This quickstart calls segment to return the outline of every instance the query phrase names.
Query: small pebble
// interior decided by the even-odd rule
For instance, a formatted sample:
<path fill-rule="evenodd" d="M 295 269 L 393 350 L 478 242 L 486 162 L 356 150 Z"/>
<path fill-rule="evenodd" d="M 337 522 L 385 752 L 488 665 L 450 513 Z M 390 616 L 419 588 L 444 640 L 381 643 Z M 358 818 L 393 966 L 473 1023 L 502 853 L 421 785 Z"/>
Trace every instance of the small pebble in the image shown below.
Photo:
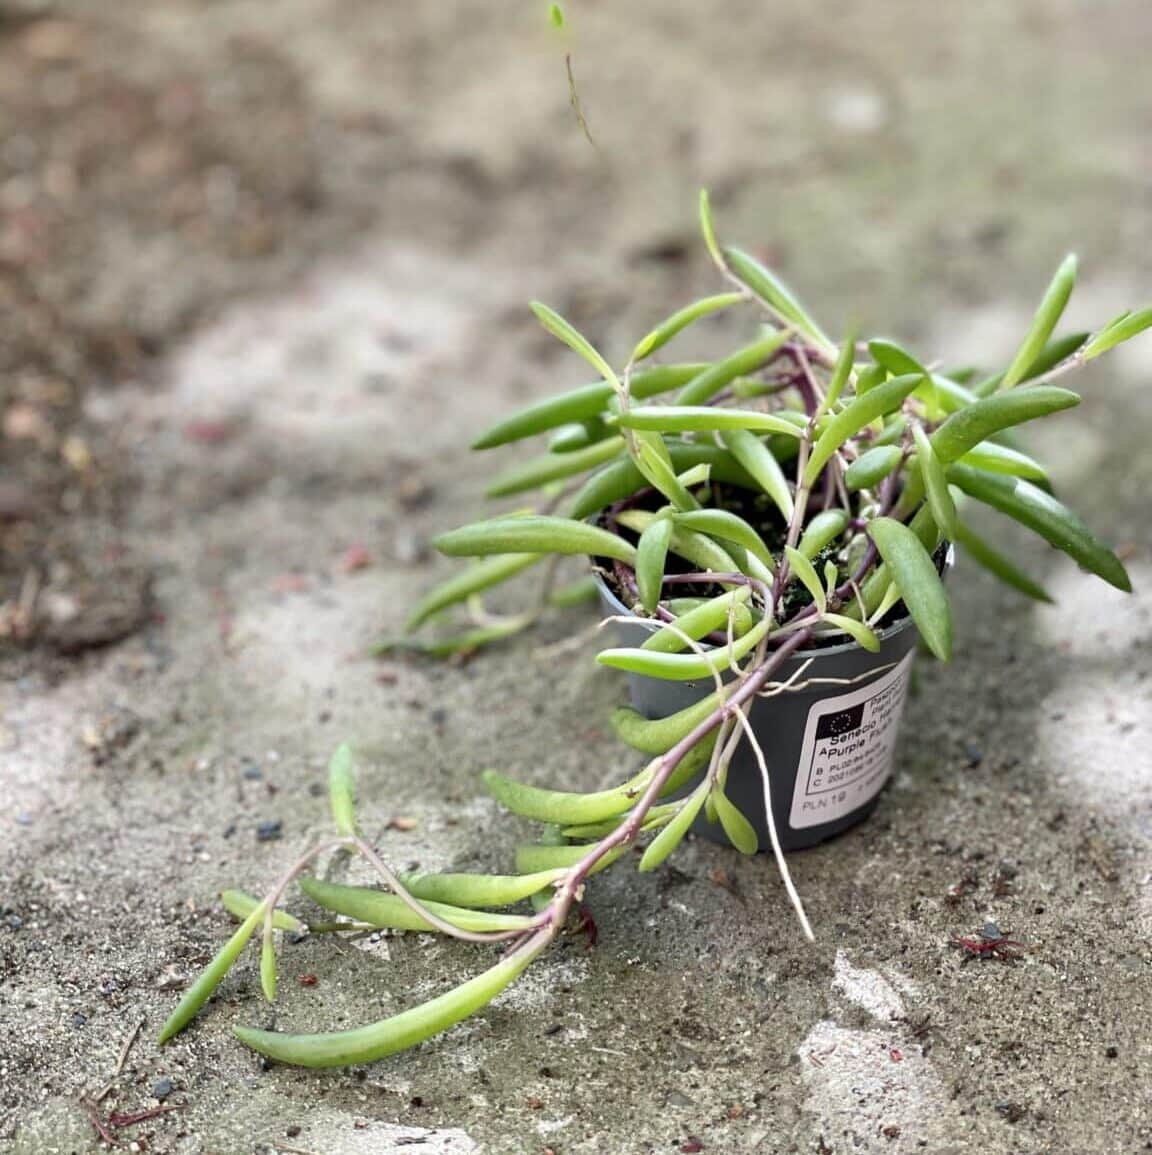
<path fill-rule="evenodd" d="M 964 742 L 964 751 L 967 767 L 971 769 L 977 768 L 982 764 L 984 757 L 984 753 L 980 747 L 970 742 Z"/>
<path fill-rule="evenodd" d="M 243 774 L 244 778 L 250 780 L 257 780 L 261 779 L 263 775 L 260 766 L 254 763 L 250 763 L 244 767 Z"/>
<path fill-rule="evenodd" d="M 256 836 L 258 840 L 262 842 L 278 840 L 282 837 L 283 828 L 283 824 L 281 820 L 268 820 L 260 823 L 256 829 Z"/>
<path fill-rule="evenodd" d="M 79 1028 L 85 1026 L 87 1022 L 87 1018 L 84 1014 L 77 1012 L 72 1015 L 72 1026 Z"/>
<path fill-rule="evenodd" d="M 20 930 L 24 925 L 23 920 L 19 915 L 12 914 L 7 917 L 6 921 L 9 928 L 13 930 Z"/>
<path fill-rule="evenodd" d="M 990 940 L 998 939 L 1003 937 L 1002 933 L 998 925 L 995 922 L 989 921 L 984 924 L 982 931 L 982 935 L 985 939 Z"/>
<path fill-rule="evenodd" d="M 152 1096 L 159 1100 L 164 1100 L 173 1092 L 173 1084 L 171 1079 L 167 1077 L 162 1077 L 155 1080 L 152 1087 Z"/>
<path fill-rule="evenodd" d="M 33 819 L 31 814 L 27 812 L 22 812 L 16 815 L 16 824 L 23 826 L 28 826 L 32 825 Z"/>

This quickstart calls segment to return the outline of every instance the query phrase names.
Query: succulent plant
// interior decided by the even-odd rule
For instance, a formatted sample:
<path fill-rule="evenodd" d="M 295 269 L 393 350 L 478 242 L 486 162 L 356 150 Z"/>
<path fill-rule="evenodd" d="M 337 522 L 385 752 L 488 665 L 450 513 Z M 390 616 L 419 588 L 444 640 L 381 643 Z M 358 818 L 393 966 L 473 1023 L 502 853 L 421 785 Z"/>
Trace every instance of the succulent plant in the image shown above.
<path fill-rule="evenodd" d="M 786 889 L 809 938 L 812 933 L 788 873 L 772 819 L 766 758 L 747 715 L 756 697 L 786 689 L 777 674 L 795 652 L 845 642 L 876 650 L 884 624 L 910 616 L 928 650 L 945 662 L 953 651 L 953 621 L 941 572 L 942 546 L 952 542 L 1022 595 L 1048 601 L 1047 591 L 1010 556 L 983 539 L 965 519 L 970 502 L 1004 513 L 1114 587 L 1130 589 L 1123 562 L 1056 498 L 1044 466 L 1019 447 L 1015 428 L 1076 406 L 1081 398 L 1054 382 L 1152 325 L 1152 309 L 1122 314 L 1094 333 L 1056 334 L 1076 279 L 1075 258 L 1062 262 L 1009 366 L 993 376 L 941 368 L 888 339 L 830 338 L 785 284 L 747 252 L 717 244 L 706 195 L 701 196 L 701 224 L 708 252 L 730 290 L 689 304 L 650 330 L 618 369 L 569 323 L 542 303 L 532 306 L 542 325 L 590 364 L 598 379 L 515 412 L 479 437 L 480 451 L 549 433 L 548 450 L 496 477 L 492 498 L 540 492 L 536 507 L 450 530 L 434 543 L 446 555 L 481 559 L 423 597 L 409 619 L 413 631 L 456 606 L 468 606 L 472 621 L 464 632 L 415 646 L 438 655 L 468 652 L 521 631 L 553 608 L 588 594 L 588 581 L 556 590 L 554 558 L 580 555 L 650 633 L 641 646 L 602 648 L 599 664 L 658 679 L 704 681 L 712 692 L 670 717 L 650 719 L 625 706 L 611 715 L 617 736 L 649 761 L 617 787 L 588 794 L 545 790 L 487 771 L 484 784 L 509 811 L 544 825 L 540 842 L 520 847 L 513 875 L 395 875 L 358 831 L 352 803 L 352 754 L 343 746 L 332 760 L 330 793 L 338 838 L 309 849 L 262 901 L 230 892 L 225 903 L 244 922 L 164 1026 L 166 1040 L 193 1018 L 253 933 L 263 927 L 262 979 L 269 999 L 275 994 L 274 932 L 310 929 L 277 907 L 286 889 L 319 856 L 338 847 L 366 857 L 387 889 L 341 886 L 306 877 L 300 886 L 315 903 L 347 920 L 311 925 L 312 932 L 386 927 L 443 933 L 505 950 L 492 967 L 434 1000 L 359 1030 L 300 1036 L 238 1028 L 241 1040 L 273 1059 L 311 1067 L 368 1062 L 426 1039 L 485 1006 L 571 925 L 591 876 L 643 844 L 637 868 L 652 871 L 670 855 L 702 812 L 714 815 L 737 850 L 756 852 L 758 836 L 725 792 L 729 764 L 740 742 L 752 744 L 762 774 L 771 840 Z M 714 313 L 750 307 L 761 329 L 749 343 L 713 363 L 654 363 L 652 359 L 686 329 Z M 545 573 L 544 590 L 523 613 L 499 618 L 482 607 L 484 592 L 537 566 Z"/>

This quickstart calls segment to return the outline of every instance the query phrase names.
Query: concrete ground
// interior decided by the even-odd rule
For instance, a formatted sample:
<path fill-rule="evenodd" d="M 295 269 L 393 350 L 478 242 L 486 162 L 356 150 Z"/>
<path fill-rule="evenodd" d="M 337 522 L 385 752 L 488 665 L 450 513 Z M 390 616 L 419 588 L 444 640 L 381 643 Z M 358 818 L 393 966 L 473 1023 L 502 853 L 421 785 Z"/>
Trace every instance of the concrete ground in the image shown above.
<path fill-rule="evenodd" d="M 654 1152 L 1133 1152 L 1152 1149 L 1152 759 L 1152 536 L 1147 509 L 1152 350 L 1145 340 L 1083 379 L 1083 409 L 1053 422 L 1042 441 L 1061 489 L 1127 556 L 1138 593 L 1122 599 L 1039 546 L 1026 551 L 1061 603 L 1034 609 L 963 565 L 953 583 L 960 641 L 950 669 L 921 665 L 892 787 L 869 823 L 791 863 L 819 940 L 800 937 L 771 864 L 694 842 L 654 876 L 617 866 L 591 889 L 599 943 L 565 942 L 484 1016 L 413 1052 L 349 1073 L 265 1069 L 230 1034 L 235 1023 L 333 1029 L 389 1014 L 482 965 L 474 948 L 411 937 L 354 946 L 319 940 L 284 949 L 281 1004 L 266 1008 L 249 958 L 198 1022 L 165 1050 L 151 1041 L 182 987 L 229 933 L 214 896 L 230 884 L 260 890 L 326 825 L 323 763 L 341 738 L 360 752 L 364 819 L 395 863 L 505 869 L 524 830 L 481 796 L 475 771 L 490 764 L 542 783 L 597 787 L 632 765 L 602 724 L 622 685 L 592 662 L 583 610 L 460 668 L 364 657 L 447 565 L 428 556 L 427 537 L 481 512 L 477 493 L 499 459 L 466 456 L 470 434 L 517 403 L 582 376 L 524 309 L 528 297 L 548 299 L 614 353 L 709 279 L 692 223 L 697 186 L 712 186 L 724 234 L 763 248 L 836 328 L 850 315 L 948 358 L 1003 357 L 1065 248 L 1082 253 L 1085 321 L 1152 299 L 1146 70 L 1152 15 L 1140 1 L 1023 0 L 994 4 L 736 2 L 569 4 L 575 67 L 597 150 L 573 124 L 561 52 L 534 6 L 310 0 L 87 4 L 75 1 L 0 7 L 5 402 L 5 462 L 24 469 L 4 533 L 33 560 L 11 575 L 5 621 L 28 645 L 5 655 L 0 718 L 0 1152 L 27 1155 L 103 1148 L 79 1101 L 111 1082 L 100 1113 L 179 1108 L 115 1133 L 129 1151 L 211 1153 L 428 1151 L 576 1155 Z M 1021 962 L 966 962 L 949 941 L 991 919 L 1027 945 Z"/>

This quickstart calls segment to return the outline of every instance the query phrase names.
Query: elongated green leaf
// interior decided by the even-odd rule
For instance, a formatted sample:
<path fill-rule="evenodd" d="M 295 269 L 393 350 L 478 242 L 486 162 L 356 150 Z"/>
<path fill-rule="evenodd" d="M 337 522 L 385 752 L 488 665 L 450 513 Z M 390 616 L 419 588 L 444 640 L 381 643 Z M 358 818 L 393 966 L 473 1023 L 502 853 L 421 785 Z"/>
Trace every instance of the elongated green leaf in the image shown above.
<path fill-rule="evenodd" d="M 328 782 L 329 802 L 334 824 L 341 835 L 352 837 L 357 834 L 357 823 L 355 813 L 355 796 L 356 786 L 353 754 L 350 746 L 346 742 L 337 747 L 329 763 Z"/>
<path fill-rule="evenodd" d="M 577 424 L 563 426 L 553 433 L 548 442 L 548 453 L 561 456 L 587 448 L 616 435 L 598 415 Z"/>
<path fill-rule="evenodd" d="M 799 438 L 801 431 L 793 423 L 772 414 L 749 410 L 726 409 L 707 406 L 676 405 L 672 406 L 650 406 L 632 409 L 609 420 L 620 427 L 674 433 L 738 429 L 761 433 L 772 432 Z"/>
<path fill-rule="evenodd" d="M 929 649 L 942 661 L 949 661 L 952 650 L 952 617 L 946 591 L 930 554 L 914 531 L 898 521 L 882 517 L 869 523 L 868 531 L 900 592 L 902 598 Z"/>
<path fill-rule="evenodd" d="M 1050 604 L 1053 600 L 1046 590 L 1020 569 L 1015 563 L 984 540 L 963 522 L 957 522 L 952 539 L 972 558 L 1002 581 L 1029 597 Z"/>
<path fill-rule="evenodd" d="M 632 495 L 646 487 L 647 481 L 632 460 L 612 463 L 592 476 L 574 499 L 570 514 L 573 519 L 582 520 Z M 732 455 L 715 445 L 672 443 L 667 447 L 674 468 L 679 474 L 701 462 L 710 465 L 712 480 L 734 484 L 751 491 L 756 491 L 757 483 Z"/>
<path fill-rule="evenodd" d="M 868 342 L 868 349 L 875 362 L 881 365 L 893 376 L 917 374 L 923 377 L 931 375 L 918 359 L 896 342 L 883 338 L 877 338 Z"/>
<path fill-rule="evenodd" d="M 228 912 L 243 921 L 262 905 L 258 899 L 242 891 L 230 889 L 222 892 L 220 896 L 222 904 Z M 277 909 L 273 916 L 273 926 L 277 929 L 295 933 L 303 933 L 306 928 L 303 922 L 284 911 Z"/>
<path fill-rule="evenodd" d="M 706 802 L 710 789 L 710 785 L 706 780 L 684 801 L 678 813 L 656 836 L 643 853 L 638 868 L 639 872 L 648 872 L 662 864 L 681 842 Z"/>
<path fill-rule="evenodd" d="M 478 450 L 488 449 L 519 440 L 576 422 L 593 421 L 601 415 L 614 395 L 613 387 L 606 382 L 596 382 L 546 398 L 514 413 L 491 426 L 473 443 L 472 448 Z M 706 362 L 652 367 L 633 373 L 630 382 L 630 394 L 634 400 L 642 400 L 683 387 L 710 367 Z"/>
<path fill-rule="evenodd" d="M 703 317 L 736 304 L 744 299 L 742 293 L 734 292 L 713 296 L 699 300 L 675 312 L 645 336 L 637 345 L 632 355 L 632 361 L 640 361 L 664 346 L 687 327 Z"/>
<path fill-rule="evenodd" d="M 857 396 L 845 409 L 830 420 L 813 447 L 803 478 L 805 484 L 811 486 L 819 476 L 825 465 L 847 440 L 873 421 L 897 409 L 922 381 L 920 375 L 910 374 L 889 379 L 861 396 Z"/>
<path fill-rule="evenodd" d="M 429 641 L 418 641 L 410 639 L 386 639 L 374 645 L 371 653 L 378 658 L 397 651 L 417 653 L 437 658 L 448 658 L 458 654 L 469 654 L 486 646 L 512 637 L 524 631 L 538 620 L 537 612 L 527 612 L 457 634 Z"/>
<path fill-rule="evenodd" d="M 841 630 L 847 633 L 865 650 L 875 653 L 880 651 L 880 641 L 873 630 L 861 622 L 840 614 L 825 612 L 823 616 L 824 621 L 834 625 Z"/>
<path fill-rule="evenodd" d="M 637 431 L 632 434 L 636 453 L 635 463 L 651 485 L 666 497 L 677 509 L 684 510 L 699 508 L 699 504 L 680 479 L 671 463 L 668 451 L 660 434 L 650 431 Z"/>
<path fill-rule="evenodd" d="M 903 457 L 903 451 L 897 446 L 877 446 L 868 450 L 849 465 L 845 471 L 845 483 L 850 492 L 872 488 L 893 472 L 899 465 Z"/>
<path fill-rule="evenodd" d="M 1069 254 L 1062 263 L 1049 286 L 1019 350 L 999 383 L 999 390 L 1009 390 L 1023 380 L 1049 340 L 1064 310 L 1075 284 L 1077 268 L 1076 256 Z"/>
<path fill-rule="evenodd" d="M 690 562 L 701 570 L 719 573 L 736 571 L 740 568 L 733 557 L 721 546 L 705 535 L 679 527 L 674 522 L 669 544 L 670 551 Z M 642 534 L 660 515 L 644 510 L 626 510 L 617 515 L 618 524 Z"/>
<path fill-rule="evenodd" d="M 581 839 L 598 839 L 606 837 L 619 827 L 625 819 L 621 816 L 601 823 L 565 827 L 562 832 L 566 838 Z M 665 825 L 679 810 L 679 803 L 668 803 L 654 806 L 648 811 L 640 828 L 640 833 L 648 833 Z"/>
<path fill-rule="evenodd" d="M 1047 483 L 1048 477 L 1043 465 L 1023 452 L 992 441 L 986 441 L 970 450 L 959 459 L 961 463 L 992 472 L 1002 473 Z"/>
<path fill-rule="evenodd" d="M 810 560 L 796 549 L 792 547 L 786 547 L 785 552 L 791 570 L 808 591 L 821 615 L 826 611 L 827 602 L 825 590 Z"/>
<path fill-rule="evenodd" d="M 517 869 L 525 873 L 532 873 L 562 868 L 566 869 L 576 865 L 585 857 L 592 848 L 591 844 L 561 845 L 550 845 L 534 843 L 519 846 L 516 851 L 515 860 Z M 605 869 L 627 852 L 628 846 L 620 846 L 609 852 L 599 861 L 590 873 L 597 873 Z"/>
<path fill-rule="evenodd" d="M 726 267 L 716 238 L 712 215 L 709 195 L 707 189 L 701 189 L 699 196 L 699 217 L 701 232 L 708 251 L 715 264 L 722 270 Z"/>
<path fill-rule="evenodd" d="M 661 653 L 674 653 L 683 651 L 686 647 L 683 635 L 697 641 L 715 630 L 726 630 L 729 617 L 742 603 L 746 603 L 751 595 L 748 586 L 741 586 L 707 601 L 699 607 L 682 616 L 673 624 L 675 628 L 666 626 L 652 633 L 642 646 L 645 650 Z"/>
<path fill-rule="evenodd" d="M 1078 405 L 1081 399 L 1074 392 L 1051 386 L 1024 386 L 1009 393 L 994 395 L 980 400 L 948 417 L 930 437 L 932 448 L 942 464 L 949 465 L 999 431 Z"/>
<path fill-rule="evenodd" d="M 637 547 L 637 557 L 635 569 L 636 579 L 641 602 L 646 612 L 650 614 L 654 613 L 661 596 L 668 549 L 673 530 L 672 520 L 666 517 L 654 520 L 641 534 Z"/>
<path fill-rule="evenodd" d="M 1116 555 L 1097 539 L 1079 517 L 1051 495 L 1026 480 L 987 473 L 957 464 L 948 469 L 948 479 L 966 493 L 1016 520 L 1068 555 L 1081 566 L 1122 591 L 1131 592 L 1131 582 L 1123 564 Z"/>
<path fill-rule="evenodd" d="M 733 429 L 720 432 L 720 439 L 735 459 L 755 480 L 777 507 L 786 523 L 792 519 L 794 508 L 794 501 L 786 479 L 775 456 L 760 438 L 745 430 Z"/>
<path fill-rule="evenodd" d="M 719 691 L 715 691 L 698 702 L 664 718 L 647 719 L 632 707 L 619 707 L 611 713 L 610 722 L 614 731 L 620 739 L 633 748 L 649 754 L 656 755 L 665 753 L 694 730 L 697 726 L 714 713 L 720 703 Z"/>
<path fill-rule="evenodd" d="M 739 661 L 756 647 L 771 628 L 772 620 L 765 617 L 746 634 L 731 645 L 719 646 L 709 651 L 706 655 L 657 653 L 639 648 L 615 648 L 602 651 L 595 658 L 600 665 L 673 681 L 690 681 L 713 677 L 714 672 L 722 673 L 730 668 L 732 660 Z"/>
<path fill-rule="evenodd" d="M 448 607 L 465 601 L 475 594 L 511 578 L 521 572 L 543 560 L 544 554 L 514 554 L 509 556 L 492 557 L 467 568 L 447 581 L 436 587 L 417 603 L 405 625 L 406 631 L 414 631 L 435 614 Z"/>
<path fill-rule="evenodd" d="M 472 556 L 513 553 L 528 553 L 585 554 L 632 562 L 636 551 L 630 543 L 597 527 L 567 518 L 539 516 L 494 519 L 471 524 L 441 535 L 434 539 L 433 545 L 447 556 Z"/>
<path fill-rule="evenodd" d="M 262 902 L 245 920 L 183 995 L 178 1004 L 163 1026 L 157 1040 L 158 1044 L 163 1044 L 183 1029 L 208 1000 L 224 978 L 257 928 L 263 923 L 265 907 Z"/>
<path fill-rule="evenodd" d="M 267 1002 L 271 1003 L 275 1002 L 277 991 L 277 963 L 274 944 L 270 929 L 266 929 L 262 942 L 260 972 L 262 992 Z"/>
<path fill-rule="evenodd" d="M 325 1068 L 369 1063 L 411 1047 L 447 1029 L 481 1009 L 516 979 L 552 940 L 549 932 L 539 932 L 523 946 L 504 957 L 492 968 L 438 997 L 387 1019 L 350 1031 L 308 1035 L 290 1035 L 241 1027 L 235 1028 L 235 1034 L 244 1044 L 275 1061 L 310 1068 Z"/>
<path fill-rule="evenodd" d="M 887 369 L 883 365 L 876 364 L 866 366 L 857 372 L 856 395 L 858 397 L 870 392 L 888 379 Z"/>
<path fill-rule="evenodd" d="M 620 382 L 617 375 L 608 363 L 583 335 L 578 332 L 568 321 L 542 302 L 534 301 L 529 304 L 537 318 L 545 328 L 595 368 L 614 389 L 620 390 Z"/>
<path fill-rule="evenodd" d="M 719 822 L 730 843 L 743 855 L 755 855 L 759 848 L 759 841 L 756 832 L 746 817 L 727 797 L 722 789 L 714 789 L 711 795 Z"/>
<path fill-rule="evenodd" d="M 420 916 L 396 895 L 372 888 L 331 883 L 305 876 L 299 883 L 301 890 L 323 908 L 378 927 L 415 931 L 435 931 L 434 925 Z M 530 917 L 459 908 L 431 901 L 422 901 L 430 913 L 460 929 L 473 932 L 492 932 L 529 929 L 531 925 Z"/>
<path fill-rule="evenodd" d="M 533 820 L 560 825 L 597 822 L 624 812 L 633 805 L 650 776 L 650 771 L 645 771 L 627 783 L 610 790 L 584 794 L 555 791 L 520 783 L 489 770 L 482 773 L 481 778 L 488 792 L 507 809 L 516 814 Z"/>
<path fill-rule="evenodd" d="M 624 451 L 624 441 L 619 437 L 613 437 L 598 442 L 585 448 L 563 453 L 550 452 L 500 474 L 486 489 L 486 497 L 493 498 L 508 496 L 538 488 L 544 485 L 583 473 L 622 455 Z"/>
<path fill-rule="evenodd" d="M 562 869 L 554 869 L 525 875 L 492 875 L 461 873 L 403 873 L 399 876 L 402 883 L 414 897 L 422 901 L 431 901 L 452 906 L 469 909 L 509 906 L 547 890 L 566 872 Z"/>
<path fill-rule="evenodd" d="M 1087 361 L 1096 357 L 1152 327 L 1152 306 L 1135 313 L 1129 313 L 1113 322 L 1093 338 L 1083 352 L 1083 359 Z"/>
<path fill-rule="evenodd" d="M 840 537 L 848 526 L 849 516 L 845 510 L 834 508 L 820 512 L 807 523 L 798 543 L 797 550 L 803 557 L 810 560 Z"/>
<path fill-rule="evenodd" d="M 937 523 L 947 538 L 952 538 L 957 520 L 956 507 L 949 492 L 944 467 L 934 452 L 930 439 L 918 423 L 913 425 L 913 435 L 917 450 L 917 459 L 926 491 L 929 506 Z"/>
<path fill-rule="evenodd" d="M 1077 332 L 1050 339 L 1021 380 L 1025 383 L 1045 373 L 1077 352 L 1091 335 L 1086 332 Z M 1005 376 L 1002 372 L 980 381 L 970 388 L 971 398 L 990 396 L 996 392 Z"/>
<path fill-rule="evenodd" d="M 767 336 L 706 367 L 683 387 L 676 399 L 676 405 L 694 406 L 704 404 L 733 381 L 759 370 L 768 363 L 788 339 L 787 332 L 772 332 Z"/>
<path fill-rule="evenodd" d="M 853 372 L 857 337 L 856 331 L 852 328 L 847 335 L 841 345 L 835 366 L 827 387 L 824 398 L 817 412 L 818 417 L 829 411 L 838 401 Z"/>
<path fill-rule="evenodd" d="M 678 527 L 705 534 L 726 541 L 737 543 L 756 557 L 771 571 L 774 567 L 774 560 L 769 549 L 755 529 L 744 519 L 726 510 L 712 508 L 679 513 L 674 516 L 675 523 Z"/>
<path fill-rule="evenodd" d="M 730 271 L 758 297 L 783 319 L 811 338 L 825 351 L 835 346 L 786 285 L 773 273 L 749 254 L 739 248 L 724 248 L 722 252 Z"/>

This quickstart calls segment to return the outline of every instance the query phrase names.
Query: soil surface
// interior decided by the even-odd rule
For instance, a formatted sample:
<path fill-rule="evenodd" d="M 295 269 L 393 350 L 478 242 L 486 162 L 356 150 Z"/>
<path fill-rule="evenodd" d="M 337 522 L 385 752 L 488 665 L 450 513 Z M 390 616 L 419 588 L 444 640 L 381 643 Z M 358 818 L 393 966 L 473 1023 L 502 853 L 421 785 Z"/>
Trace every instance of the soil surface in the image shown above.
<path fill-rule="evenodd" d="M 324 763 L 341 738 L 357 747 L 366 826 L 397 865 L 506 869 L 524 829 L 483 798 L 476 771 L 491 765 L 539 782 L 595 789 L 633 769 L 604 723 L 623 681 L 595 667 L 586 609 L 460 667 L 365 656 L 449 566 L 429 556 L 429 536 L 480 513 L 483 483 L 518 454 L 464 452 L 482 424 L 583 374 L 523 305 L 544 298 L 616 357 L 663 315 L 713 283 L 694 231 L 695 190 L 710 185 L 723 234 L 764 252 L 837 331 L 852 317 L 954 363 L 1007 357 L 1061 253 L 1076 247 L 1085 268 L 1076 317 L 1089 325 L 1152 297 L 1147 82 L 1152 12 L 1142 1 L 1025 0 L 946 6 L 891 0 L 829 4 L 570 0 L 568 45 L 548 29 L 545 3 L 163 0 L 144 5 L 11 0 L 0 5 L 0 936 L 0 1152 L 93 1152 L 105 1147 L 91 1116 L 126 1150 L 199 1153 L 592 1153 L 1131 1152 L 1152 1149 L 1152 594 L 1150 341 L 1135 344 L 1083 379 L 1085 405 L 1037 438 L 1061 489 L 1126 556 L 1138 593 L 1123 599 L 1040 546 L 1023 551 L 1061 603 L 1036 609 L 962 565 L 952 581 L 960 641 L 951 668 L 921 664 L 892 786 L 867 824 L 792 861 L 819 941 L 802 941 L 772 865 L 696 841 L 652 876 L 618 866 L 590 889 L 599 942 L 567 941 L 483 1016 L 417 1051 L 348 1073 L 265 1068 L 231 1036 L 233 1024 L 336 1029 L 392 1013 L 482 967 L 477 949 L 414 937 L 284 947 L 281 1002 L 269 1009 L 248 958 L 193 1027 L 163 1050 L 152 1041 L 183 987 L 229 933 L 215 896 L 226 885 L 260 891 L 325 827 Z M 951 941 L 992 921 L 1025 946 L 1018 962 L 967 959 Z M 563 62 L 569 47 L 595 148 L 574 120 Z M 694 341 L 707 354 L 747 335 L 723 318 Z"/>

